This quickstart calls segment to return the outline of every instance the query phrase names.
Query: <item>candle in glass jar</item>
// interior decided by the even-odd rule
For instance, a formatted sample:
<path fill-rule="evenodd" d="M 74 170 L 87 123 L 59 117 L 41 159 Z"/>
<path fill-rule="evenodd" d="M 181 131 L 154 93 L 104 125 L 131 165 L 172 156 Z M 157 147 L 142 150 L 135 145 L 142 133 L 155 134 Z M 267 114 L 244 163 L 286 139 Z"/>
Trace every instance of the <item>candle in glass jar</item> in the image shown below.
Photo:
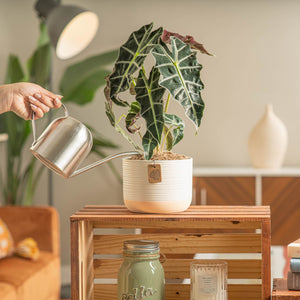
<path fill-rule="evenodd" d="M 199 260 L 191 262 L 191 300 L 227 300 L 227 262 L 220 260 Z"/>

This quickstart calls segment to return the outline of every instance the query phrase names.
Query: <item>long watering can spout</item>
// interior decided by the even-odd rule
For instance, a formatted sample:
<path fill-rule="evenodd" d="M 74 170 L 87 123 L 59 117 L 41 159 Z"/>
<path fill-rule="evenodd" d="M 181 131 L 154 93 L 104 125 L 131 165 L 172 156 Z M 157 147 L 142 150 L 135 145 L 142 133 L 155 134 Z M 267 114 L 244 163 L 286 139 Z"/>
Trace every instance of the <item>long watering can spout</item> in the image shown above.
<path fill-rule="evenodd" d="M 124 152 L 109 156 L 92 164 L 77 170 L 79 165 L 91 151 L 93 143 L 92 135 L 89 129 L 79 121 L 69 116 L 66 106 L 62 103 L 65 113 L 65 115 L 52 121 L 44 131 L 39 138 L 36 138 L 36 129 L 35 125 L 34 114 L 32 120 L 33 136 L 34 140 L 30 149 L 33 155 L 41 161 L 46 166 L 57 174 L 65 178 L 70 178 L 78 175 L 106 162 L 119 157 L 130 156 L 140 153 L 135 151 Z"/>

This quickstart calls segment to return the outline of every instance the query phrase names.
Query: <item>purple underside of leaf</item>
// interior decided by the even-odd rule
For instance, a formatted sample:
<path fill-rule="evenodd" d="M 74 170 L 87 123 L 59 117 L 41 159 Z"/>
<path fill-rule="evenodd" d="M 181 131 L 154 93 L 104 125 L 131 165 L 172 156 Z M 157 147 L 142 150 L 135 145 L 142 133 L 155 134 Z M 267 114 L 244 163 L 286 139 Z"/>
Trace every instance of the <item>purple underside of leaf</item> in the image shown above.
<path fill-rule="evenodd" d="M 203 44 L 199 43 L 194 40 L 193 36 L 188 35 L 184 36 L 177 33 L 170 32 L 166 30 L 164 30 L 161 38 L 163 42 L 164 42 L 170 45 L 171 41 L 170 37 L 174 36 L 176 37 L 185 43 L 191 46 L 191 48 L 198 50 L 202 53 L 210 56 L 214 56 L 205 49 Z"/>

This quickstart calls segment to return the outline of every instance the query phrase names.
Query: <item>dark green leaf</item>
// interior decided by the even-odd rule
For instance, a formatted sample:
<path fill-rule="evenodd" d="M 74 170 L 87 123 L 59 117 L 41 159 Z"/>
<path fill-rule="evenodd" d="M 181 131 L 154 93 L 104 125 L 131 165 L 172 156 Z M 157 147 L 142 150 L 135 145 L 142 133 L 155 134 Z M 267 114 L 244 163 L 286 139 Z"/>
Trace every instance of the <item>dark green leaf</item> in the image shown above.
<path fill-rule="evenodd" d="M 147 131 L 143 137 L 142 142 L 144 150 L 144 155 L 146 160 L 150 160 L 153 154 L 154 150 L 158 144 L 156 138 L 155 140 L 149 131 Z"/>
<path fill-rule="evenodd" d="M 61 91 L 64 96 L 63 99 L 64 102 L 72 102 L 81 105 L 87 104 L 93 100 L 96 92 L 101 86 L 105 85 L 105 78 L 110 72 L 111 71 L 103 70 L 98 70 L 100 71 L 96 72 L 89 77 L 86 77 L 84 81 L 76 87 L 73 89 L 71 94 L 66 94 Z"/>
<path fill-rule="evenodd" d="M 170 148 L 169 149 L 170 145 L 168 145 L 167 150 L 171 150 L 173 146 L 177 144 L 178 142 L 182 140 L 184 131 L 184 125 L 185 127 L 183 120 L 177 116 L 172 114 L 166 114 L 165 112 L 164 117 L 164 121 L 166 125 L 169 125 L 169 133 L 173 134 L 172 135 L 172 147 Z"/>
<path fill-rule="evenodd" d="M 30 76 L 29 81 L 36 83 L 45 88 L 49 88 L 50 75 L 51 59 L 51 47 L 50 43 L 47 43 L 37 48 L 37 49 L 29 60 L 28 59 L 27 65 L 29 76 Z"/>
<path fill-rule="evenodd" d="M 23 81 L 24 75 L 24 73 L 20 62 L 17 56 L 13 55 L 10 55 L 9 57 L 6 74 L 5 78 L 5 82 L 6 84 L 20 82 L 18 81 Z"/>
<path fill-rule="evenodd" d="M 86 127 L 91 131 L 93 138 L 93 148 L 97 148 L 101 147 L 106 148 L 114 148 L 114 149 L 118 148 L 118 145 L 115 144 L 106 138 L 102 136 L 102 134 L 95 129 L 89 125 L 85 124 Z M 93 152 L 93 149 L 92 150 Z"/>
<path fill-rule="evenodd" d="M 115 116 L 112 110 L 112 103 L 105 102 L 105 111 L 108 118 L 112 126 L 115 127 L 116 123 Z"/>
<path fill-rule="evenodd" d="M 158 84 L 160 73 L 157 68 L 153 68 L 150 73 L 149 79 L 147 79 L 143 69 L 140 70 L 135 89 L 136 91 L 136 100 L 140 103 L 141 107 L 141 115 L 146 121 L 147 127 L 146 138 L 142 140 L 147 144 L 143 144 L 144 150 L 148 152 L 144 156 L 149 158 L 153 155 L 150 155 L 155 147 L 161 142 L 161 137 L 164 125 L 163 110 L 163 102 L 162 98 L 165 91 L 165 89 Z"/>
<path fill-rule="evenodd" d="M 173 147 L 173 138 L 171 132 L 170 132 L 168 127 L 165 124 L 164 127 L 163 131 L 165 136 L 166 142 L 166 148 L 169 152 Z"/>
<path fill-rule="evenodd" d="M 163 42 L 152 50 L 152 53 L 156 60 L 156 65 L 159 69 L 162 75 L 162 78 L 159 83 L 167 89 L 168 89 L 171 94 L 183 107 L 188 118 L 190 118 L 197 128 L 200 126 L 201 120 L 203 115 L 204 105 L 200 92 L 204 86 L 200 79 L 200 71 L 202 67 L 197 61 L 195 53 L 191 51 L 190 46 L 186 44 L 177 38 L 171 36 L 172 53 Z"/>
<path fill-rule="evenodd" d="M 130 109 L 126 117 L 125 121 L 127 130 L 131 133 L 134 133 L 140 130 L 140 127 L 136 128 L 132 128 L 132 127 L 140 117 L 141 107 L 139 103 L 140 102 L 132 102 L 130 106 Z"/>
<path fill-rule="evenodd" d="M 40 33 L 37 46 L 40 47 L 50 43 L 49 35 L 48 34 L 48 30 L 47 26 L 45 22 L 41 22 L 40 25 Z"/>
<path fill-rule="evenodd" d="M 130 36 L 126 43 L 121 46 L 118 59 L 114 67 L 114 71 L 109 77 L 108 87 L 110 90 L 109 96 L 112 101 L 116 100 L 119 93 L 125 91 L 130 87 L 131 77 L 142 65 L 148 53 L 158 44 L 163 31 L 163 29 L 159 28 L 151 33 L 153 27 L 153 23 L 144 26 L 137 31 L 133 32 Z M 119 103 L 116 104 L 120 105 Z"/>
<path fill-rule="evenodd" d="M 90 102 L 93 98 L 97 90 L 102 86 L 106 84 L 105 78 L 111 71 L 105 69 L 116 60 L 117 55 L 118 51 L 114 50 L 99 55 L 88 58 L 67 68 L 62 77 L 60 84 L 60 91 L 64 98 L 64 102 L 71 101 L 81 105 Z"/>

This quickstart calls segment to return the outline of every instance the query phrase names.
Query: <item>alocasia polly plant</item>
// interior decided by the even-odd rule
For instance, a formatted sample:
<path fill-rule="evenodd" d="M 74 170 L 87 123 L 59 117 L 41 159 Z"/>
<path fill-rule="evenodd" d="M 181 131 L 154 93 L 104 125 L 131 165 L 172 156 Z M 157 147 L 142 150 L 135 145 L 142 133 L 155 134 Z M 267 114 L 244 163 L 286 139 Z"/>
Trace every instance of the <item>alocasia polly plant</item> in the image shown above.
<path fill-rule="evenodd" d="M 204 103 L 201 96 L 201 91 L 204 87 L 200 77 L 200 71 L 202 67 L 197 60 L 196 53 L 190 49 L 196 49 L 203 53 L 210 55 L 204 48 L 202 44 L 198 43 L 190 36 L 185 36 L 165 30 L 161 27 L 153 31 L 153 24 L 151 23 L 132 33 L 126 43 L 120 47 L 119 54 L 112 73 L 106 77 L 107 84 L 105 89 L 106 103 L 106 113 L 112 125 L 120 133 L 137 149 L 144 152 L 145 159 L 149 160 L 155 152 L 161 152 L 165 149 L 170 150 L 183 138 L 184 126 L 183 120 L 176 115 L 168 114 L 169 103 L 171 99 L 178 101 L 184 109 L 186 115 L 194 124 L 197 130 L 200 126 L 204 108 Z M 120 106 L 127 109 L 127 113 L 123 115 L 117 120 L 113 111 L 114 105 Z M 145 61 L 149 54 L 156 60 L 147 77 Z M 136 98 L 131 102 L 123 98 L 124 92 L 128 92 Z M 138 133 L 142 142 L 142 148 L 131 135 Z M 140 118 L 145 119 L 146 129 L 142 129 L 137 123 Z M 120 125 L 121 121 L 125 121 L 125 129 Z"/>

